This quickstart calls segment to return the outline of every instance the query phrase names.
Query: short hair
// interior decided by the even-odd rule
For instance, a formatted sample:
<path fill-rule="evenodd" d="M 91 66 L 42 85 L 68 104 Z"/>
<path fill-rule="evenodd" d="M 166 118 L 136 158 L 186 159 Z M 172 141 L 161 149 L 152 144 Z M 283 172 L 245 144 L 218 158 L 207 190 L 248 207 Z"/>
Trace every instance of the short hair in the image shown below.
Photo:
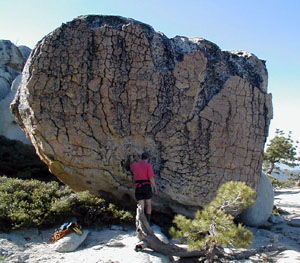
<path fill-rule="evenodd" d="M 142 152 L 141 159 L 144 160 L 149 158 L 149 154 L 147 152 L 144 152 L 143 154 Z"/>

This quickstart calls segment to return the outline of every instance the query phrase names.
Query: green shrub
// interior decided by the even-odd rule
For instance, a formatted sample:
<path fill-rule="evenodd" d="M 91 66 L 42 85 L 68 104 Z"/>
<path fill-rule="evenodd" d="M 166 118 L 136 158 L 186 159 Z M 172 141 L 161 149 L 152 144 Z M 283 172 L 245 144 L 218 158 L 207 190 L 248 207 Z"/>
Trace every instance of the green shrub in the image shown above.
<path fill-rule="evenodd" d="M 115 205 L 107 202 L 103 199 L 101 199 L 91 194 L 87 191 L 84 191 L 65 196 L 59 199 L 52 205 L 52 212 L 56 215 L 64 217 L 70 216 L 78 218 L 79 222 L 83 225 L 89 225 L 100 224 L 104 225 L 109 224 L 131 223 L 134 221 L 133 217 L 131 213 L 127 211 L 121 210 Z"/>
<path fill-rule="evenodd" d="M 283 215 L 288 215 L 289 213 L 289 212 L 285 210 L 280 208 L 281 207 L 277 207 L 275 204 L 273 207 L 272 214 L 280 216 Z"/>
<path fill-rule="evenodd" d="M 271 183 L 274 188 L 290 188 L 295 186 L 296 184 L 296 182 L 294 178 L 293 177 L 288 179 L 288 180 L 281 181 L 271 176 L 267 175 Z"/>
<path fill-rule="evenodd" d="M 71 218 L 77 217 L 79 223 L 85 226 L 89 226 L 93 224 L 132 223 L 134 218 L 131 213 L 117 208 L 114 204 L 109 204 L 102 199 L 94 196 L 87 191 L 83 192 L 75 193 L 68 187 L 61 188 L 57 182 L 43 182 L 36 180 L 26 180 L 4 177 L 0 177 L 0 231 L 8 231 L 12 229 L 36 227 L 38 228 L 49 227 L 55 224 L 59 224 Z"/>
<path fill-rule="evenodd" d="M 41 161 L 35 152 L 34 147 L 30 145 L 25 144 L 20 141 L 7 139 L 6 137 L 0 135 L 0 175 L 5 175 L 9 177 L 19 178 L 24 179 L 28 179 L 30 178 L 43 180 L 48 181 L 53 180 L 57 179 L 48 171 L 48 167 Z"/>

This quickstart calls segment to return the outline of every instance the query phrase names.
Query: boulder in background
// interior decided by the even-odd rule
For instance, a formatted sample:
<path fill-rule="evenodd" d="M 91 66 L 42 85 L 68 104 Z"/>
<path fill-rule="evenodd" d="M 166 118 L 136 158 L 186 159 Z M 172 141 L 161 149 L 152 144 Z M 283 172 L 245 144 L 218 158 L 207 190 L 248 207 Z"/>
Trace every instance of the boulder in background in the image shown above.
<path fill-rule="evenodd" d="M 14 117 L 11 113 L 9 107 L 10 103 L 13 99 L 19 84 L 21 80 L 21 73 L 24 65 L 31 52 L 31 49 L 25 46 L 16 47 L 11 41 L 7 40 L 0 40 L 0 134 L 10 139 L 14 139 L 19 140 L 25 143 L 29 143 L 24 133 L 17 124 Z M 14 82 L 15 78 L 17 80 Z"/>

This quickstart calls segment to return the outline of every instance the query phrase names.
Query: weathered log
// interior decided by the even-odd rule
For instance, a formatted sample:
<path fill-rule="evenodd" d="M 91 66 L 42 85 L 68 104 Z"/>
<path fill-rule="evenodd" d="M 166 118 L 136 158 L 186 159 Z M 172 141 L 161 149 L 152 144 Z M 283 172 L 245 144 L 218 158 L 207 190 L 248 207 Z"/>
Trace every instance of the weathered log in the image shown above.
<path fill-rule="evenodd" d="M 159 253 L 169 256 L 176 256 L 181 258 L 194 257 L 204 257 L 207 255 L 208 251 L 204 249 L 200 250 L 194 250 L 190 251 L 186 248 L 182 247 L 172 244 L 163 242 L 158 238 L 156 237 L 154 232 L 148 222 L 144 214 L 142 206 L 138 205 L 137 209 L 136 220 L 136 224 L 137 236 L 140 241 L 136 246 L 136 250 L 139 251 L 143 250 L 145 248 L 149 248 Z M 216 256 L 220 258 L 233 259 L 246 259 L 256 254 L 276 251 L 280 252 L 287 249 L 284 247 L 277 247 L 273 245 L 263 246 L 258 248 L 241 250 L 242 249 L 229 249 L 226 251 L 220 248 L 216 250 Z"/>
<path fill-rule="evenodd" d="M 141 248 L 145 248 L 145 244 L 149 248 L 150 248 L 157 252 L 168 256 L 187 257 L 198 257 L 205 256 L 208 252 L 205 250 L 197 250 L 189 251 L 185 248 L 172 244 L 168 243 L 168 244 L 162 241 L 156 237 L 143 212 L 143 209 L 141 205 L 138 205 L 137 210 L 136 220 L 136 224 L 137 234 L 138 238 L 141 242 L 137 244 L 136 250 L 141 250 Z"/>

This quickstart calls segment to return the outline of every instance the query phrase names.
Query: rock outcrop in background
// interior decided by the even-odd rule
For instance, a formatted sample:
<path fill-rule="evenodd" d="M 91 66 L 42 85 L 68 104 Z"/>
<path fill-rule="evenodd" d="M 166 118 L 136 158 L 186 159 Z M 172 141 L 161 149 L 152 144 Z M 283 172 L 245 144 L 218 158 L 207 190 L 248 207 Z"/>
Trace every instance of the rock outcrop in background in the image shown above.
<path fill-rule="evenodd" d="M 129 170 L 129 163 L 145 150 L 151 153 L 151 161 L 155 170 L 158 193 L 154 198 L 154 208 L 191 215 L 195 209 L 210 202 L 220 185 L 231 180 L 245 181 L 249 186 L 256 188 L 260 177 L 264 145 L 268 132 L 269 122 L 272 117 L 271 95 L 267 93 L 267 72 L 264 62 L 251 53 L 240 51 L 231 52 L 220 50 L 218 46 L 202 38 L 177 37 L 169 39 L 161 33 L 157 33 L 150 26 L 131 19 L 111 16 L 83 16 L 63 25 L 42 39 L 31 55 L 23 72 L 22 82 L 11 108 L 20 125 L 30 139 L 40 157 L 58 178 L 76 190 L 89 190 L 97 194 L 109 195 L 124 201 L 133 201 L 132 176 Z"/>
<path fill-rule="evenodd" d="M 23 69 L 25 63 L 31 51 L 29 47 L 23 46 L 16 47 L 11 41 L 7 40 L 0 40 L 0 134 L 10 139 L 16 139 L 21 141 L 25 143 L 29 143 L 24 133 L 17 124 L 14 117 L 10 111 L 9 106 L 15 95 L 18 85 L 20 82 L 20 75 Z M 13 81 L 16 80 L 13 86 Z"/>

